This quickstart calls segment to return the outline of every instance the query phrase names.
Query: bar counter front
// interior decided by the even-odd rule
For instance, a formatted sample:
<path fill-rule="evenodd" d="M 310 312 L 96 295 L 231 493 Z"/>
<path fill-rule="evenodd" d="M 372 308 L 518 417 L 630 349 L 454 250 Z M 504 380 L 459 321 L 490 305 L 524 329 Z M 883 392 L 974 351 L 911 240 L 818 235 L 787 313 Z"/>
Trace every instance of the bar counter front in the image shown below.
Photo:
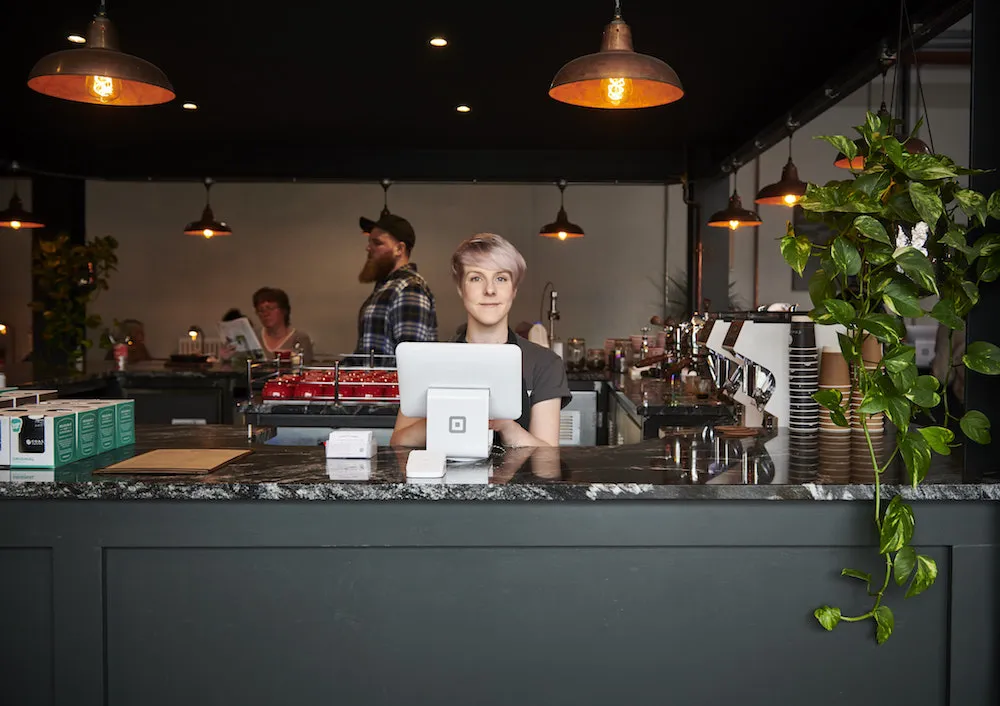
<path fill-rule="evenodd" d="M 1000 658 L 1000 617 L 995 598 L 1000 570 L 1000 484 L 964 483 L 954 467 L 937 467 L 917 491 L 886 471 L 884 498 L 900 493 L 914 505 L 917 550 L 936 559 L 941 573 L 932 589 L 909 600 L 893 585 L 886 598 L 896 617 L 893 637 L 877 647 L 871 624 L 842 624 L 828 634 L 811 617 L 817 605 L 839 605 L 846 614 L 861 614 L 871 606 L 857 580 L 840 576 L 843 566 L 880 574 L 882 562 L 872 520 L 874 489 L 862 469 L 803 460 L 786 432 L 773 439 L 732 439 L 703 430 L 676 430 L 663 438 L 617 447 L 510 449 L 487 462 L 453 467 L 439 482 L 406 482 L 404 449 L 381 448 L 371 461 L 327 460 L 321 447 L 286 446 L 265 431 L 248 441 L 247 428 L 139 426 L 136 445 L 54 470 L 0 469 L 0 656 L 3 703 L 24 705 L 311 704 L 609 704 L 885 704 L 987 706 L 1000 702 L 995 666 Z M 248 448 L 252 453 L 204 476 L 107 475 L 93 472 L 144 451 L 167 448 Z"/>

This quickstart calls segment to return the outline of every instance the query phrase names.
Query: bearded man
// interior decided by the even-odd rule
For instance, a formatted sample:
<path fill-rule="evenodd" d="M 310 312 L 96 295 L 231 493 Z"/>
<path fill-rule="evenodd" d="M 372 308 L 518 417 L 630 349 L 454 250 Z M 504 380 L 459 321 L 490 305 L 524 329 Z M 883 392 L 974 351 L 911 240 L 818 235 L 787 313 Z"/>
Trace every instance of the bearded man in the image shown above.
<path fill-rule="evenodd" d="M 437 342 L 437 321 L 434 297 L 426 281 L 417 271 L 417 266 L 409 260 L 415 243 L 415 233 L 410 223 L 402 217 L 383 211 L 378 221 L 360 217 L 361 230 L 367 235 L 367 258 L 358 280 L 363 283 L 374 283 L 373 291 L 360 308 L 358 320 L 358 338 L 355 354 L 368 354 L 373 352 L 377 355 L 394 356 L 396 346 L 402 341 Z M 394 361 L 381 360 L 380 364 L 394 365 Z"/>

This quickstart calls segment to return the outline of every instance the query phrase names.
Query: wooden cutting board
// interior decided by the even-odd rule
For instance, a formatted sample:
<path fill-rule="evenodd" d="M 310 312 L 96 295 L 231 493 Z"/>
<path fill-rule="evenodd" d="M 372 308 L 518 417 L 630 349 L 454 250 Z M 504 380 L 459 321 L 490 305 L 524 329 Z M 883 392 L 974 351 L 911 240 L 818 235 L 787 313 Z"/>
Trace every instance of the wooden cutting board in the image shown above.
<path fill-rule="evenodd" d="M 122 462 L 94 471 L 94 473 L 127 474 L 207 474 L 236 459 L 251 453 L 250 449 L 158 449 L 141 454 Z"/>

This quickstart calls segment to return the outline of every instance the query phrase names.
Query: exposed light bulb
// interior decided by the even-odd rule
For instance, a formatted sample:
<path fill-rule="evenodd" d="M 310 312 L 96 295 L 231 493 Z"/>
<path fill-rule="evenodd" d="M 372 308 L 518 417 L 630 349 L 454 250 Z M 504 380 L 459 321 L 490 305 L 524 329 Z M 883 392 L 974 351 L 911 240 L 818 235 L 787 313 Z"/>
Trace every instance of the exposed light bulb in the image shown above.
<path fill-rule="evenodd" d="M 447 46 L 448 42 L 445 38 L 441 37 L 434 37 L 429 42 L 432 46 L 437 47 L 442 47 Z"/>
<path fill-rule="evenodd" d="M 730 220 L 729 223 L 729 227 L 731 230 L 735 230 L 739 228 L 740 226 L 740 221 L 738 220 Z"/>
<path fill-rule="evenodd" d="M 67 36 L 67 40 L 72 43 L 81 44 L 85 44 L 86 40 L 83 36 L 76 34 L 71 34 Z"/>
<path fill-rule="evenodd" d="M 22 227 L 22 223 L 18 220 L 14 220 L 10 222 L 10 228 L 17 230 L 21 228 Z"/>
<path fill-rule="evenodd" d="M 6 335 L 7 333 L 7 326 L 4 324 L 0 324 L 0 335 Z"/>
<path fill-rule="evenodd" d="M 631 98 L 633 89 L 633 80 L 621 77 L 606 78 L 601 80 L 601 87 L 602 93 L 609 104 L 617 106 L 623 103 L 627 103 Z"/>
<path fill-rule="evenodd" d="M 188 334 L 192 341 L 196 340 L 198 337 L 198 332 L 194 330 L 189 330 Z"/>
<path fill-rule="evenodd" d="M 471 108 L 468 106 L 463 104 L 456 107 L 456 111 L 463 113 L 467 113 L 471 111 Z"/>
<path fill-rule="evenodd" d="M 785 204 L 791 206 L 796 204 L 801 198 L 800 196 L 792 194 L 787 194 L 783 196 L 783 200 Z"/>
<path fill-rule="evenodd" d="M 211 229 L 207 228 L 203 230 L 203 235 L 206 239 L 214 236 L 214 231 Z"/>
<path fill-rule="evenodd" d="M 113 77 L 98 75 L 92 75 L 86 77 L 86 87 L 89 93 L 100 102 L 105 104 L 117 102 L 121 96 L 122 90 L 122 81 Z"/>
<path fill-rule="evenodd" d="M 561 240 L 565 240 L 568 236 L 568 234 L 564 231 L 560 231 L 558 234 L 558 238 Z"/>
<path fill-rule="evenodd" d="M 189 110 L 196 110 L 198 109 L 198 105 L 192 102 L 187 102 L 182 105 L 182 109 Z"/>

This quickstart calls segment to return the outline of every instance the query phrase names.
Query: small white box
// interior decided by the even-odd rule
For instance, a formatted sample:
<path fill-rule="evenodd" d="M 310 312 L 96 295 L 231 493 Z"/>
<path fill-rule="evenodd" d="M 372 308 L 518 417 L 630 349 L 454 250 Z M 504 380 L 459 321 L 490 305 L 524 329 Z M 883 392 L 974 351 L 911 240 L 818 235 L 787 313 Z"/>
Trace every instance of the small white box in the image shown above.
<path fill-rule="evenodd" d="M 377 457 L 370 459 L 351 459 L 329 458 L 326 462 L 328 475 L 331 480 L 338 481 L 369 481 L 373 471 L 377 466 Z"/>
<path fill-rule="evenodd" d="M 372 430 L 335 430 L 330 432 L 326 445 L 326 458 L 353 459 L 369 459 L 377 454 L 377 443 Z"/>
<path fill-rule="evenodd" d="M 406 467 L 406 479 L 423 479 L 444 478 L 447 466 L 444 452 L 424 450 L 411 450 L 408 456 Z"/>

